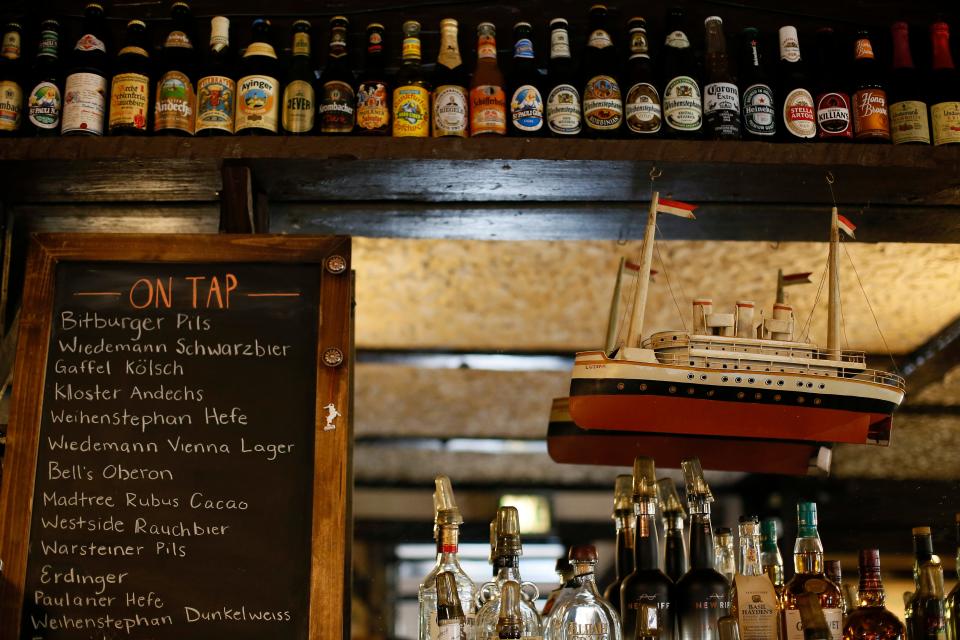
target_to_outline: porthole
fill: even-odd
[[[708,379],[707,375],[703,374],[700,377],[700,378],[702,381],[706,381]]]
[[[784,381],[782,380],[778,380],[777,383],[777,385],[782,387],[784,385]]]
[[[668,389],[669,393],[675,393],[677,389],[676,386],[671,385]]]
[[[802,388],[804,383],[802,381],[798,381],[797,384],[798,387]]]
[[[728,365],[727,364],[723,364],[722,367],[724,369],[726,369]]]
[[[722,376],[721,379],[722,382],[724,383],[728,382],[729,378],[726,376]]]
[[[808,382],[806,387],[811,389],[813,388],[813,384],[812,382]]]
[[[762,394],[758,392],[756,393],[755,393],[754,397],[756,400],[760,400],[762,398]]]
[[[688,395],[692,395],[695,393],[695,389],[693,387],[689,387],[687,391]]]
[[[805,402],[805,398],[802,396],[798,396],[797,401],[799,404],[803,404]]]
[[[619,382],[616,386],[617,389],[622,391],[625,387],[625,385],[623,382]]]
[[[737,398],[739,399],[743,399],[745,396],[744,392],[738,392],[737,394]]]
[[[772,384],[772,380],[771,379],[767,379],[766,381],[765,379],[765,384],[769,386],[770,385]]]
[[[687,376],[688,381],[689,380],[693,380],[695,376],[691,373],[690,372]]]
[[[648,387],[646,383],[642,383],[639,388],[640,388],[641,391],[646,391]]]
[[[677,336],[673,336],[672,335],[671,340],[675,341],[677,340]]]
[[[781,395],[779,394],[775,394],[774,396],[774,400],[776,401],[780,401],[781,399]]]
[[[738,376],[738,377],[735,378],[735,382],[737,383],[741,383],[742,382],[742,378]]]
[[[813,402],[814,402],[815,405],[820,405],[822,401],[820,398],[815,398]]]
[[[714,390],[710,389],[712,390],[708,390],[706,394],[709,397],[713,397],[715,393]]]
[[[694,366],[694,361],[690,360],[692,361],[689,361],[690,366]]]
[[[752,378],[748,378],[747,381],[750,384],[754,384],[755,380],[755,379],[751,377]]]
[[[820,383],[819,386],[820,390],[825,389],[825,385],[824,383]]]

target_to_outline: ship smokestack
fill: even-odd
[[[787,341],[792,340],[793,332],[793,306],[788,304],[780,303],[775,303],[773,309],[773,319],[783,321],[776,324],[777,331],[772,332],[770,337],[774,340],[782,340]]]
[[[693,299],[693,335],[710,335],[707,326],[707,319],[713,312],[713,304],[712,299],[703,298]]]
[[[755,335],[754,322],[754,301],[736,301],[736,307],[735,330],[737,338],[753,338]]]

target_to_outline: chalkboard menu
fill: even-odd
[[[342,504],[343,484],[315,484],[331,471],[317,468],[329,459],[328,446],[340,448],[344,458],[347,404],[340,381],[319,380],[342,366],[348,347],[322,344],[321,302],[323,281],[344,277],[347,256],[320,252],[312,262],[261,256],[256,260],[234,259],[231,240],[217,239],[221,249],[198,261],[52,260],[47,278],[53,286],[44,318],[47,327],[39,397],[17,400],[39,408],[35,430],[11,420],[9,452],[14,454],[29,431],[35,451],[30,502],[25,563],[6,561],[10,571],[22,571],[22,587],[4,584],[3,607],[19,592],[20,640],[109,638],[203,640],[216,638],[298,640],[320,636],[318,616],[341,613],[317,602],[319,571],[344,562],[345,556],[315,559],[315,541],[346,535],[346,521],[339,530],[316,531],[318,510]],[[27,520],[13,511],[14,489],[4,486],[4,553],[14,549],[7,537],[13,520]],[[6,478],[23,476],[24,469],[11,468]],[[27,342],[41,338],[24,326]],[[11,629],[2,621],[1,637]]]

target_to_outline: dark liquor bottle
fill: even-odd
[[[945,608],[948,636],[949,640],[960,640],[960,513],[956,513],[955,518],[957,547],[956,560],[955,564],[958,582],[946,597]]]
[[[775,135],[777,130],[777,116],[772,88],[763,67],[759,44],[759,32],[757,28],[745,28],[741,35],[740,81],[743,121],[743,138],[769,142]]]
[[[701,87],[693,50],[686,32],[686,21],[683,9],[675,8],[669,12],[667,20],[667,34],[662,56],[662,76],[665,83],[662,100],[666,135],[671,137],[692,138],[700,137],[703,124],[703,107]]]
[[[41,136],[53,136],[59,134],[62,105],[62,78],[59,57],[60,25],[56,20],[48,19],[41,23],[36,57],[31,73],[31,88],[25,98],[26,106],[26,131],[28,135]]]
[[[940,557],[933,553],[932,534],[930,527],[923,526],[912,528],[912,540],[914,555],[913,574],[915,591],[904,593],[904,601],[905,619],[908,637],[912,636],[913,624],[912,620],[913,610],[913,600],[920,588],[920,575],[922,566],[928,562],[940,563]]]
[[[859,559],[859,606],[850,611],[844,626],[843,636],[844,640],[903,640],[905,633],[904,626],[895,615],[885,608],[885,593],[881,578],[879,553],[877,549],[860,550]]]
[[[911,640],[946,640],[946,627],[943,569],[941,563],[936,561],[927,561],[921,565],[919,577],[919,587],[911,602],[911,615],[910,619],[911,629],[910,636]]]
[[[393,93],[393,137],[428,137],[430,133],[430,85],[421,66],[421,54],[420,23],[415,21],[406,21],[403,26],[404,37],[402,52],[402,63],[396,77],[396,86]]]
[[[740,138],[740,99],[737,84],[730,69],[721,17],[713,16],[705,20],[706,42],[705,74],[703,107],[708,137],[719,140],[735,140]]]
[[[674,623],[670,597],[674,582],[661,570],[656,518],[658,492],[654,462],[651,458],[637,457],[634,462],[632,498],[636,519],[634,551],[635,555],[635,570],[624,579],[620,592],[620,609],[622,613],[622,626],[625,638],[640,638],[646,640],[671,640],[674,636]]]
[[[296,20],[292,26],[293,31],[292,54],[287,73],[283,96],[281,122],[284,132],[291,135],[306,135],[312,133],[315,125],[316,95],[314,86],[316,78],[312,64],[310,35],[311,23],[306,20]],[[354,108],[351,94],[350,112]]]
[[[106,29],[103,6],[98,3],[88,3],[85,8],[82,33],[73,50],[65,84],[61,131],[63,135],[103,135],[108,98]]]
[[[271,42],[271,24],[268,19],[258,18],[253,21],[252,29],[253,33],[251,42],[244,52],[240,65],[240,77],[237,83],[237,107],[235,121],[235,132],[239,135],[274,135],[278,133],[279,119],[279,102],[281,95],[276,52]]]
[[[842,569],[840,561],[836,560],[825,560],[824,565],[824,572],[828,580],[835,584],[841,592],[841,610],[844,620],[848,612],[847,603],[844,594],[844,586],[842,580]]]
[[[466,621],[457,588],[456,578],[453,573],[445,571],[438,574],[435,579],[435,584],[437,596],[437,617],[438,637],[445,640],[463,640],[466,636]]]
[[[197,81],[197,103],[195,127],[195,136],[219,136],[232,135],[234,131],[235,113],[237,101],[235,75],[230,47],[230,20],[222,15],[211,18],[211,32],[209,48]]]
[[[146,135],[148,131],[148,117],[150,106],[150,71],[149,44],[146,37],[146,24],[139,20],[132,20],[127,25],[125,43],[118,53],[111,85],[109,120],[109,134],[114,135]]]
[[[661,514],[662,514],[665,541],[664,550],[664,569],[667,576],[674,582],[678,581],[688,570],[688,556],[687,537],[685,533],[685,525],[686,513],[675,485],[672,479],[666,478],[657,482]]]
[[[189,5],[185,2],[175,2],[172,6],[172,27],[166,38],[161,56],[161,70],[157,85],[154,121],[154,133],[162,135],[193,135],[195,122],[194,110],[196,105],[194,82],[196,75],[196,55],[193,45],[194,34],[192,13]]]
[[[478,25],[477,60],[470,87],[470,136],[506,135],[506,98],[503,75],[497,63],[497,54],[495,38],[495,26],[491,23],[485,22]]]
[[[546,102],[545,115],[550,133],[557,137],[578,136],[582,130],[582,122],[581,101],[572,60],[567,19],[557,18],[550,21],[551,35],[551,47],[547,81],[550,89]]]
[[[619,79],[619,58],[608,28],[608,11],[605,5],[598,4],[591,7],[589,15],[590,32],[583,61],[583,76],[585,80],[582,100],[585,129],[588,135],[595,137],[614,137],[618,135],[623,119],[623,101]]]
[[[778,92],[781,103],[781,138],[791,142],[802,142],[815,138],[817,134],[814,100],[801,57],[796,27],[784,26],[779,29],[780,47],[780,62],[778,75],[780,83]]]
[[[348,19],[342,16],[334,16],[330,22],[331,37],[328,53],[328,61],[320,77],[320,102],[319,113],[321,134],[349,134],[354,130],[356,101],[355,88],[355,78],[349,61],[347,39]]]
[[[520,609],[521,596],[519,583],[512,580],[507,580],[502,587],[501,604],[496,625],[496,636],[498,640],[520,640],[523,636],[524,627]]]
[[[548,130],[544,125],[544,102],[541,88],[542,78],[536,63],[532,39],[532,26],[526,22],[521,22],[514,25],[514,51],[513,64],[510,75],[509,134],[527,137],[544,135]]]
[[[770,579],[776,590],[778,597],[782,594],[784,586],[784,566],[778,543],[777,522],[774,518],[763,519],[761,526],[761,566],[764,572]]]
[[[854,136],[857,141],[882,142],[890,142],[889,116],[886,92],[880,69],[875,57],[869,34],[866,30],[860,30],[857,35],[854,54],[853,73],[855,91],[852,97]]]
[[[839,54],[833,29],[825,26],[817,31],[817,59],[815,88],[817,132],[818,139],[833,142],[841,142],[853,140],[853,127],[850,108],[851,99],[846,88],[847,83],[844,72],[844,65],[840,62],[844,57]]]
[[[458,21],[449,18],[441,20],[441,39],[437,62],[434,72],[434,86],[432,114],[433,137],[467,137],[469,129],[469,95],[468,90],[469,78],[460,53],[458,41]]]
[[[949,38],[949,26],[941,21],[931,25],[932,58],[932,75],[930,81],[930,98],[933,141],[934,145],[953,144],[960,143],[960,80],[952,59]]]
[[[690,544],[690,569],[676,584],[673,606],[676,610],[679,637],[684,640],[719,640],[718,621],[729,613],[730,599],[730,585],[726,578],[715,569],[716,557],[710,513],[710,504],[713,500],[712,494],[704,479],[699,459],[683,460],[681,464],[685,476],[687,499],[691,519]]]
[[[620,607],[620,598],[621,586],[627,576],[633,572],[635,567],[635,555],[634,551],[636,518],[633,501],[633,481],[631,475],[618,475],[615,482],[614,508],[612,517],[615,524],[616,533],[615,580],[604,589],[603,595],[606,600],[610,602],[622,617],[623,613]]]
[[[385,29],[381,23],[372,23],[367,26],[367,43],[364,72],[358,86],[357,94],[356,129],[358,133],[369,135],[390,135],[390,122],[391,124],[388,85],[385,69],[384,37]]]
[[[624,104],[626,125],[630,134],[640,137],[646,137],[660,133],[662,124],[662,112],[660,96],[656,86],[655,75],[650,58],[645,19],[641,17],[632,17],[628,23],[630,42],[630,55],[626,77],[628,88]]]
[[[22,28],[20,24],[15,22],[10,22],[5,27],[0,54],[0,136],[12,136],[17,134],[20,130],[23,118],[24,106],[24,71],[21,52],[22,36]]]
[[[731,616],[738,621],[739,633],[742,640],[776,640],[778,636],[779,618],[779,602],[775,587],[762,569],[760,558],[760,526],[757,517],[741,517],[739,527],[740,539],[739,570],[734,577],[731,598]]]
[[[927,103],[921,87],[920,80],[914,66],[910,49],[908,25],[904,22],[895,22],[891,28],[893,47],[893,65],[890,79],[889,110],[891,137],[894,144],[930,144],[930,132]]]

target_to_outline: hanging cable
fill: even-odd
[[[899,368],[893,356],[879,323],[878,318],[875,312],[863,286],[862,281],[849,253],[844,245],[844,251],[856,277],[867,305],[870,311],[887,354],[891,361],[895,373],[901,375]]]
[[[664,274],[670,295],[673,301],[685,333],[687,331],[685,322],[681,308],[674,293],[668,273],[669,270],[666,263],[663,258],[658,246],[654,245],[658,260],[659,260],[664,272]],[[657,233],[660,233],[658,225],[657,226]]]

